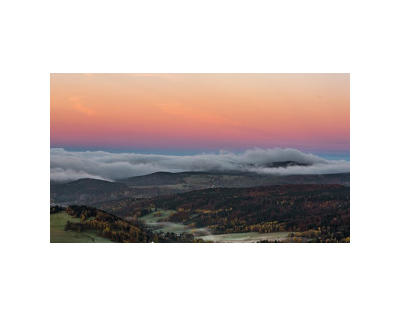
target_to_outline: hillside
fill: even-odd
[[[50,187],[51,197],[51,201],[57,203],[62,203],[66,204],[70,203],[79,204],[90,204],[91,202],[109,200],[129,196],[129,187],[123,183],[106,181],[95,179],[80,179],[78,180],[66,183],[51,183]]]
[[[195,242],[194,236],[189,234],[159,233],[153,232],[147,229],[139,223],[127,221],[119,217],[101,210],[91,207],[74,205],[65,208],[57,206],[50,207],[50,242],[55,243],[86,242],[127,242],[131,243],[140,242],[144,243],[149,242]]]

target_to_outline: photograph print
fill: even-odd
[[[350,75],[339,73],[296,73],[290,74],[232,73],[52,73],[50,77],[50,243],[346,243],[350,242]]]

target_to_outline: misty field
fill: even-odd
[[[288,238],[288,232],[279,232],[267,233],[249,232],[244,233],[239,233],[221,234],[215,235],[215,234],[203,236],[199,237],[206,241],[221,242],[239,242],[243,243],[248,242],[248,243],[252,242],[263,241],[267,240],[271,242],[275,241],[280,241],[284,240]]]
[[[189,232],[189,228],[184,224],[176,223],[165,221],[170,215],[177,211],[171,210],[159,210],[156,212],[154,212],[140,218],[150,229],[156,232],[165,232],[163,233],[169,232],[177,234],[180,234],[185,232]]]
[[[172,210],[159,210],[154,212],[140,218],[147,226],[155,232],[162,232],[166,233],[169,232],[177,234],[188,233],[192,234],[198,238],[202,239],[209,242],[225,242],[229,243],[234,242],[248,242],[248,243],[268,240],[269,241],[281,241],[288,238],[288,232],[259,233],[257,232],[235,233],[223,234],[213,234],[206,228],[194,228],[184,224],[165,221],[168,217],[178,211]]]

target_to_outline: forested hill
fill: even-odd
[[[191,234],[157,233],[153,232],[145,228],[140,222],[129,222],[119,217],[101,210],[92,207],[73,205],[68,207],[50,206],[50,212],[51,216],[56,216],[64,212],[69,219],[65,221],[64,231],[69,232],[85,233],[86,232],[94,233],[101,237],[105,238],[114,242],[127,242],[131,243],[140,242],[197,242]],[[68,240],[68,233],[62,242],[76,242],[72,240]],[[55,230],[51,223],[50,230],[52,243],[52,234]]]

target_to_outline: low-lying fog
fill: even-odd
[[[68,151],[62,148],[51,148],[51,181],[70,181],[82,178],[91,178],[109,180],[148,174],[159,171],[172,172],[195,171],[247,171],[262,174],[279,174],[283,175],[298,174],[322,174],[350,172],[350,161],[342,160],[328,160],[316,155],[289,148],[284,148],[263,149],[259,148],[249,149],[241,153],[235,153],[224,151],[217,153],[207,153],[183,156],[171,155],[128,153],[114,153],[102,151]],[[277,168],[268,167],[269,163],[281,162],[292,161],[303,165],[297,165]]]

